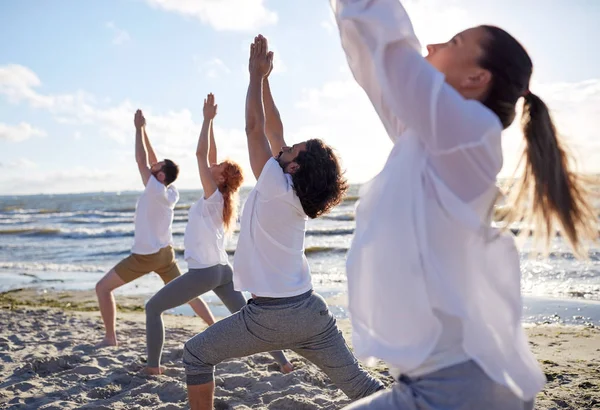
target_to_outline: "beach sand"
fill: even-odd
[[[145,317],[143,313],[143,298],[117,296],[120,308],[117,325],[120,346],[98,349],[93,346],[101,339],[103,329],[93,292],[79,291],[59,292],[28,289],[0,294],[0,409],[188,409],[181,359],[183,343],[205,327],[200,319],[192,317],[165,315],[166,341],[163,357],[166,374],[161,376],[147,376],[141,373],[145,358]],[[216,409],[287,409],[310,410],[343,408],[349,401],[315,366],[291,352],[286,352],[297,370],[284,376],[268,354],[259,354],[247,358],[231,360],[216,366]],[[537,398],[536,409],[587,409],[600,408],[600,330],[593,327],[580,327],[538,325],[527,328],[532,347],[550,381]],[[385,365],[368,369],[387,383],[391,381]],[[350,328],[348,320],[339,320],[339,325],[350,344]]]

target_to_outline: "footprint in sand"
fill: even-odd
[[[79,356],[71,355],[39,359],[33,361],[24,367],[28,367],[40,376],[45,377],[57,372],[71,369],[81,362],[81,358]]]

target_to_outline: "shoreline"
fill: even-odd
[[[139,374],[145,359],[145,318],[141,296],[118,295],[119,309],[117,323],[120,346],[113,348],[95,349],[94,345],[102,338],[102,326],[93,291],[40,292],[28,289],[0,294],[0,374],[0,408],[29,409],[68,409],[75,408],[100,409],[153,408],[167,410],[187,408],[183,369],[181,359],[183,342],[206,327],[199,318],[189,316],[165,314],[166,336],[163,363],[167,368],[165,375],[158,377]],[[315,366],[288,350],[288,355],[297,370],[290,375],[282,375],[269,355],[262,354],[228,361],[216,367],[216,409],[271,409],[275,410],[300,409],[340,409],[350,402]],[[594,326],[571,326],[552,324],[526,326],[531,346],[549,381],[536,400],[536,409],[590,409],[600,407],[600,329]],[[376,367],[368,369],[387,383],[391,382],[387,367],[381,361]],[[348,319],[338,319],[339,327],[351,347],[351,326]]]
[[[600,328],[600,301],[584,299],[553,298],[534,295],[524,295],[523,322],[525,326],[541,324],[577,325]],[[67,310],[94,311],[98,309],[94,290],[65,289],[39,285],[20,287],[0,292],[0,306],[4,303],[14,306],[39,306],[63,308]],[[143,312],[145,303],[155,293],[145,289],[140,292],[125,292],[121,289],[116,291],[115,297],[119,310]],[[316,288],[315,290],[325,298],[335,316],[339,319],[346,319],[348,315],[348,306],[346,293],[337,290]],[[216,316],[224,317],[230,314],[213,292],[208,292],[203,298]],[[184,305],[169,311],[169,313],[187,316],[196,316],[188,305]]]

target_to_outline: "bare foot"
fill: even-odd
[[[166,369],[164,366],[159,366],[161,367],[145,367],[142,372],[148,375],[159,375],[164,373]]]
[[[286,374],[291,373],[294,369],[293,365],[289,362],[285,363],[287,364],[281,365],[280,364],[280,369],[282,373]]]
[[[112,338],[104,337],[104,339],[99,343],[94,346],[97,348],[99,348],[113,346],[118,346],[118,344],[116,338]]]

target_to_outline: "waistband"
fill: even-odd
[[[304,293],[296,296],[280,298],[260,297],[256,297],[248,300],[248,304],[254,304],[258,306],[276,306],[297,303],[307,299],[315,292],[312,289]]]

